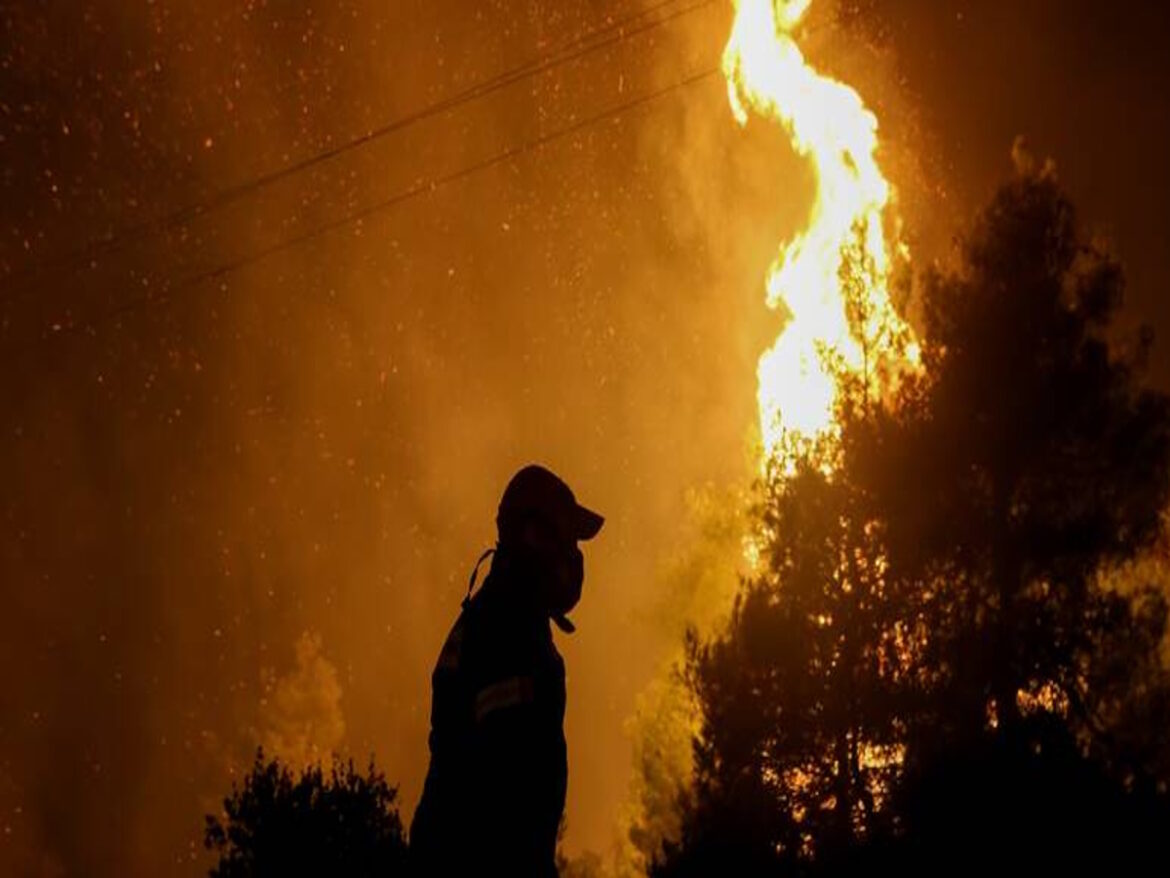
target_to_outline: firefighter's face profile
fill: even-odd
[[[568,613],[580,600],[584,577],[584,556],[567,526],[560,526],[557,521],[541,518],[532,518],[522,532],[523,549],[530,558],[542,593],[541,598],[551,615]]]
[[[556,570],[557,583],[550,597],[551,613],[556,614],[566,614],[574,608],[580,599],[584,575],[583,552],[574,544],[570,549],[563,553],[558,560]]]

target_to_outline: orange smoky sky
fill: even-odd
[[[336,751],[377,761],[412,809],[425,771],[430,669],[478,553],[493,540],[495,502],[512,471],[532,459],[554,467],[608,523],[590,550],[577,634],[558,639],[568,665],[570,774],[567,848],[606,851],[614,841],[632,773],[627,718],[677,641],[661,620],[663,568],[686,532],[687,490],[749,479],[757,359],[780,325],[764,305],[761,282],[779,243],[803,223],[812,182],[778,130],[733,124],[720,76],[678,84],[717,65],[732,13],[726,3],[611,0],[299,4],[240,2],[108,2],[0,4],[0,673],[0,873],[59,875],[197,874],[206,869],[201,825],[260,743],[296,761]],[[1112,234],[1132,273],[1132,316],[1170,331],[1159,283],[1167,240],[1167,68],[1157,41],[1169,22],[1154,5],[870,0],[826,12],[810,55],[861,90],[881,119],[888,171],[903,197],[911,246],[929,255],[1008,168],[1007,150],[1017,133],[1053,158],[1090,223]],[[361,136],[639,11],[660,24],[426,118],[173,224],[148,222]],[[1155,377],[1170,378],[1164,346]],[[387,201],[355,223],[339,220]]]

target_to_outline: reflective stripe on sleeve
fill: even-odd
[[[534,685],[532,677],[518,676],[505,679],[485,687],[478,692],[475,699],[474,713],[475,721],[480,722],[496,710],[534,701]]]

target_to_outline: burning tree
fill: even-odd
[[[881,522],[872,517],[866,494],[840,471],[830,475],[804,456],[791,468],[770,467],[757,515],[763,537],[757,574],[744,582],[726,631],[710,642],[689,642],[688,679],[702,708],[703,726],[696,743],[696,788],[684,828],[680,874],[706,874],[735,863],[736,875],[768,870],[783,862],[794,864],[850,850],[859,842],[886,835],[892,828],[887,802],[903,751],[908,702],[913,698],[914,679],[906,637],[914,607],[913,595],[895,594],[896,581],[886,577]]]
[[[1093,702],[1091,655],[1117,625],[1129,625],[1126,598],[1094,587],[1100,566],[1131,557],[1157,534],[1170,489],[1170,406],[1164,395],[1141,387],[1139,378],[1150,336],[1128,349],[1108,337],[1124,290],[1119,265],[1081,235],[1072,208],[1050,171],[1022,173],[997,194],[962,247],[962,267],[953,274],[928,273],[925,285],[924,374],[908,381],[898,412],[854,445],[856,467],[883,498],[890,532],[891,561],[899,576],[922,582],[933,594],[933,658],[956,695],[945,714],[961,724],[1011,726],[1036,705],[1064,710],[1090,724],[1102,711]]]
[[[759,362],[759,401],[765,464],[757,515],[757,570],[744,581],[727,629],[710,640],[689,637],[687,675],[702,712],[693,790],[684,804],[681,837],[656,864],[658,875],[749,874],[835,869],[861,857],[937,869],[955,856],[1001,868],[1029,850],[1050,865],[1084,863],[1089,854],[1147,849],[1155,836],[1140,828],[1165,817],[1169,759],[1160,732],[1170,714],[1170,686],[1157,649],[1167,621],[1162,599],[1149,589],[1102,589],[1099,574],[1141,551],[1157,533],[1170,491],[1170,407],[1165,396],[1140,388],[1140,370],[1149,338],[1128,349],[1111,337],[1123,283],[1118,265],[1083,236],[1050,168],[1030,165],[995,197],[964,245],[957,270],[926,275],[921,341],[897,313],[891,293],[896,247],[888,239],[892,191],[877,162],[877,121],[854,90],[812,69],[794,39],[813,0],[739,0],[723,62],[733,114],[742,125],[757,117],[781,125],[815,172],[816,192],[807,227],[783,246],[767,278],[768,302],[788,317],[780,336]]]
[[[1125,344],[1114,324],[1124,288],[1118,263],[1083,234],[1051,168],[1023,162],[1018,176],[997,193],[962,246],[959,270],[926,275],[923,373],[905,383],[900,404],[851,445],[854,469],[884,507],[890,575],[915,585],[923,596],[928,635],[921,656],[932,675],[930,695],[912,721],[902,805],[908,832],[929,843],[921,855],[936,859],[948,847],[978,852],[991,866],[1029,851],[1039,862],[1083,867],[1090,858],[1138,859],[1153,846],[1148,821],[1166,819],[1166,747],[1163,736],[1170,685],[1158,648],[1167,623],[1164,596],[1152,583],[1131,583],[1125,591],[1100,587],[1100,572],[1145,550],[1160,533],[1170,488],[1170,400],[1140,382],[1150,336]],[[976,845],[971,826],[979,826],[985,838]]]
[[[911,706],[921,700],[923,677],[918,661],[924,622],[919,594],[908,582],[889,576],[880,501],[847,465],[847,451],[883,402],[873,389],[894,386],[896,376],[884,368],[903,357],[911,337],[900,321],[874,318],[871,296],[876,270],[862,221],[840,251],[838,277],[844,320],[857,348],[853,363],[828,344],[819,346],[820,369],[834,381],[834,422],[814,436],[795,430],[782,434],[768,457],[753,514],[757,537],[751,544],[755,571],[743,581],[726,629],[705,642],[693,631],[688,637],[686,680],[702,712],[702,728],[695,742],[695,787],[685,804],[682,837],[656,866],[657,874],[707,874],[729,869],[738,874],[772,874],[779,867],[831,861],[839,868],[860,847],[892,836],[896,827],[889,801],[903,761]]]
[[[1100,570],[1142,550],[1158,533],[1170,486],[1170,408],[1165,397],[1139,385],[1144,344],[1128,350],[1108,338],[1123,286],[1116,264],[1084,238],[1051,172],[1020,175],[998,193],[965,243],[957,271],[927,277],[923,372],[904,378],[895,396],[871,400],[865,375],[839,369],[836,431],[767,467],[758,508],[759,568],[743,584],[728,628],[712,640],[689,642],[688,678],[702,709],[694,788],[685,806],[682,838],[658,864],[658,875],[831,870],[856,861],[937,869],[958,857],[985,865],[1073,865],[1108,856],[1114,864],[1149,854],[1167,815],[1164,729],[1170,689],[1158,648],[1165,630],[1165,603],[1149,588],[1100,588]]]

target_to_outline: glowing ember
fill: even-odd
[[[773,347],[760,358],[758,400],[764,449],[769,456],[779,451],[785,437],[815,441],[834,435],[834,413],[838,387],[831,360],[880,391],[879,382],[918,360],[910,331],[891,306],[888,289],[891,262],[882,217],[890,199],[890,187],[876,161],[877,121],[853,89],[819,73],[807,64],[792,35],[813,0],[736,0],[736,16],[722,62],[732,109],[741,126],[751,113],[783,124],[796,151],[812,160],[817,189],[807,227],[783,247],[767,278],[767,304],[773,309],[784,306],[788,319]]]

